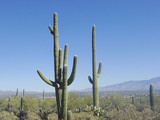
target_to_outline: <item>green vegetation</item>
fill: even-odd
[[[76,93],[74,92],[70,92],[68,96],[68,110],[67,114],[68,118],[71,114],[71,119],[74,120],[125,120],[123,119],[130,120],[155,120],[160,119],[160,114],[159,116],[160,108],[160,96],[156,94],[155,94],[154,98],[155,102],[154,111],[151,110],[150,105],[150,94],[141,96],[137,95],[134,96],[134,104],[132,104],[132,96],[123,96],[120,94],[112,94],[108,96],[101,96],[99,100],[100,100],[100,104],[99,105],[101,109],[98,111],[99,115],[99,118],[95,113],[94,108],[92,104],[92,96],[80,96]],[[21,99],[12,99],[14,98],[6,99],[0,99],[0,119],[5,120],[57,120],[58,114],[56,107],[56,98],[46,98],[44,101],[43,98],[39,99],[27,95]]]

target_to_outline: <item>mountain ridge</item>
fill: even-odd
[[[110,85],[103,87],[99,87],[99,91],[130,91],[145,90],[149,90],[150,83],[151,84],[153,85],[155,90],[160,90],[160,75],[159,77],[155,77],[148,80],[132,80],[121,83],[117,83],[117,84]],[[93,90],[90,88],[86,88],[88,89],[84,89],[84,91],[89,91]]]
[[[152,78],[148,80],[132,80],[124,82],[111,85],[110,85],[103,87],[99,87],[99,91],[101,92],[108,91],[112,92],[113,90],[113,92],[120,91],[118,92],[125,91],[148,91],[149,89],[150,84],[152,84],[153,85],[155,90],[160,90],[160,76],[158,77]],[[16,91],[7,90],[7,91],[0,90],[0,97],[6,97],[15,96],[16,92]],[[25,94],[28,95],[34,96],[38,98],[41,98],[43,93],[42,92],[30,91],[26,91]],[[75,92],[80,93],[82,92],[84,94],[88,93],[92,93],[92,88],[86,88],[88,89],[79,90],[75,90]],[[45,92],[47,98],[48,97],[52,97],[56,94],[53,92]],[[21,90],[19,93],[19,96],[22,96],[23,92]]]

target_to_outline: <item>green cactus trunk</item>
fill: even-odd
[[[96,55],[96,41],[95,36],[96,38],[95,31],[95,26],[93,26],[92,35],[92,57],[93,63],[92,61],[93,65],[93,101],[94,107],[95,105],[98,109],[99,105],[99,94],[98,87],[97,74],[97,70]]]
[[[18,87],[17,89],[15,98],[18,99]]]
[[[77,62],[77,56],[74,56],[74,60],[73,65],[72,72],[69,78],[67,78],[68,64],[68,46],[66,43],[65,47],[64,54],[63,69],[62,71],[62,49],[59,49],[58,36],[58,22],[57,13],[54,13],[54,27],[49,26],[49,28],[54,39],[54,62],[55,80],[54,82],[48,79],[38,70],[37,71],[39,75],[42,79],[43,80],[48,84],[54,87],[55,87],[56,98],[57,106],[58,119],[61,120],[67,120],[67,98],[68,100],[67,86],[71,84],[74,80],[76,72]]]
[[[96,55],[96,29],[95,24],[92,28],[92,66],[93,70],[92,68],[93,72],[93,81],[90,76],[88,78],[91,84],[93,84],[92,89],[93,87],[93,103],[94,107],[99,108],[99,95],[98,86],[98,82],[97,78],[100,76],[102,67],[102,62],[99,63],[99,67],[98,72],[97,74],[97,70]]]
[[[21,105],[20,109],[22,112],[23,108],[23,97],[21,97]]]
[[[64,65],[63,70],[63,90],[62,103],[62,109],[63,119],[66,120],[67,120],[67,103],[68,99],[67,86],[67,79],[68,69],[67,65]]]
[[[23,89],[23,98],[25,95],[25,89]]]
[[[153,85],[150,85],[150,102],[151,110],[154,111],[154,104],[155,106],[154,99],[154,90]]]
[[[11,112],[11,97],[9,97],[8,104],[8,111]]]
[[[132,95],[132,104],[134,104],[135,103],[134,98]]]

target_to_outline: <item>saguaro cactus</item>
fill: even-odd
[[[25,95],[25,89],[23,89],[23,98]]]
[[[151,110],[154,111],[154,92],[153,85],[150,85],[150,102]]]
[[[68,44],[65,45],[64,56],[63,67],[63,71],[62,68],[62,49],[59,49],[58,36],[58,26],[57,13],[54,13],[54,27],[49,26],[50,31],[54,38],[54,62],[55,80],[54,82],[45,77],[40,71],[41,70],[37,70],[38,73],[41,78],[48,84],[54,87],[55,87],[56,97],[57,107],[58,119],[61,120],[67,120],[67,98],[68,100],[67,86],[71,84],[73,81],[75,77],[77,64],[77,56],[74,56],[74,59],[72,71],[70,76],[67,80],[68,64]]]
[[[23,97],[21,97],[21,102],[20,111],[24,110],[23,109]]]
[[[12,108],[11,101],[11,97],[9,97],[8,104],[8,111],[11,112],[11,106]]]
[[[134,104],[135,103],[134,98],[132,95],[132,104]]]
[[[95,25],[93,25],[92,30],[92,66],[93,74],[93,78],[92,78],[89,76],[88,78],[90,82],[93,86],[92,85],[93,91],[93,103],[94,107],[99,108],[99,95],[98,86],[98,82],[97,78],[100,76],[102,68],[102,62],[99,63],[99,68],[97,73],[96,55],[96,29]]]
[[[17,89],[15,98],[18,99],[18,87]]]

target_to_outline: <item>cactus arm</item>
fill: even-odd
[[[93,81],[91,77],[89,76],[88,75],[88,79],[91,84],[93,84]]]
[[[50,25],[49,24],[49,29],[52,35],[54,35],[54,30],[52,26]]]
[[[68,85],[70,85],[74,80],[76,73],[77,64],[78,58],[77,56],[74,56],[74,59],[72,71],[70,76],[68,80]]]
[[[102,61],[101,63],[100,61],[99,66],[97,74],[97,77],[99,77],[101,73],[102,69]]]
[[[59,84],[52,81],[45,77],[41,71],[39,70],[37,70],[37,72],[42,79],[42,80],[48,84],[57,88],[61,87],[60,86]]]
[[[66,63],[63,68],[63,88],[62,101],[62,109],[63,119],[66,120],[67,120],[67,100],[68,96],[67,91],[67,81],[68,67]]]

